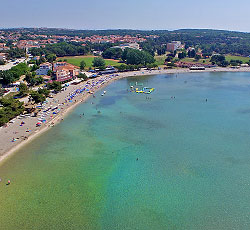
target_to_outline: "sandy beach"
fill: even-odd
[[[15,152],[29,142],[51,128],[58,123],[78,105],[78,104],[86,101],[88,97],[92,97],[96,91],[106,86],[116,80],[127,77],[134,76],[154,75],[161,74],[173,74],[193,72],[201,73],[202,72],[250,72],[250,67],[243,67],[238,69],[226,68],[218,68],[214,68],[198,71],[191,71],[188,69],[178,69],[156,70],[148,71],[150,70],[145,70],[130,72],[118,73],[118,76],[109,75],[100,77],[83,82],[77,85],[70,85],[64,90],[56,95],[52,98],[48,98],[46,102],[43,106],[37,117],[20,117],[15,118],[13,123],[8,123],[6,127],[0,127],[0,163],[2,163]],[[40,127],[35,127],[38,122],[42,123]]]

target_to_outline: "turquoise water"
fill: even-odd
[[[61,123],[22,149],[0,167],[0,177],[5,181],[10,178],[12,182],[9,187],[0,181],[0,229],[49,229],[152,230],[179,229],[183,230],[220,229],[250,229],[250,73],[190,73],[175,75],[164,75],[145,77],[136,77],[119,80],[106,87],[107,94],[102,98],[99,91],[96,98],[92,98],[78,107]],[[135,94],[128,91],[130,84],[137,82],[157,89],[150,95]],[[84,112],[84,118],[79,117]]]

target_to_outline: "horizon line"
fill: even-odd
[[[225,29],[221,29],[203,28],[187,28],[169,29],[136,29],[122,28],[118,28],[100,29],[81,29],[71,28],[53,27],[0,27],[0,30],[17,29],[51,29],[66,30],[85,31],[105,31],[114,30],[118,31],[119,30],[138,31],[167,31],[172,32],[170,31],[188,30],[205,30],[224,31],[233,32],[244,33],[250,33],[250,31],[241,31]]]

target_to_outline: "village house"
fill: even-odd
[[[4,61],[5,62],[7,58],[6,56],[8,56],[4,53],[0,53],[0,61]]]
[[[39,75],[48,75],[48,71],[51,70],[52,70],[52,64],[47,62],[48,63],[44,63],[40,65],[39,69],[36,70],[36,74]]]
[[[9,50],[10,48],[5,45],[7,44],[3,43],[0,43],[0,51]]]
[[[43,78],[45,82],[47,82],[51,80],[51,76],[46,75],[42,75],[42,79]]]
[[[40,48],[39,42],[35,40],[22,40],[17,42],[17,47],[20,49],[25,49],[27,50],[31,48]]]

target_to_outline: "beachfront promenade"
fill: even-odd
[[[145,70],[130,72],[119,73],[118,76],[111,75],[103,76],[87,81],[81,83],[77,85],[70,85],[61,92],[57,94],[52,98],[48,98],[41,110],[36,117],[29,117],[23,118],[19,116],[16,118],[14,123],[8,123],[6,127],[0,127],[0,161],[2,161],[22,146],[30,141],[62,120],[64,116],[80,103],[84,102],[88,97],[93,95],[98,90],[115,80],[131,76],[166,74],[172,74],[192,72],[206,72],[204,71],[217,72],[227,71],[234,72],[250,72],[250,68],[231,69],[231,68],[213,68],[202,71],[191,71],[188,69],[180,69],[158,70]],[[37,127],[36,123],[41,123],[41,126]]]

